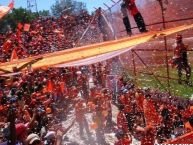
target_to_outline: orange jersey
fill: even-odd
[[[120,103],[124,105],[124,111],[125,113],[129,113],[133,111],[132,107],[131,100],[130,98],[123,95],[120,97]]]
[[[118,129],[125,131],[123,132],[128,132],[128,123],[126,118],[124,112],[120,111],[117,116],[117,123]]]
[[[185,129],[189,132],[193,131],[193,128],[188,121],[187,123],[186,121],[185,125]]]
[[[144,114],[145,118],[147,124],[156,125],[160,124],[161,121],[157,112],[155,108],[154,104],[152,100],[149,100],[145,99],[143,103]]]
[[[140,95],[136,97],[137,111],[139,112],[143,112],[143,106],[144,96],[142,95]]]

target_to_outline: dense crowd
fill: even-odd
[[[89,140],[87,144],[107,145],[108,143],[105,138],[105,133],[114,133],[116,137],[115,145],[128,145],[132,143],[134,139],[144,145],[151,145],[155,143],[165,143],[169,140],[193,131],[193,108],[189,100],[183,100],[155,90],[139,88],[122,76],[109,78],[111,72],[109,63],[101,63],[93,64],[88,66],[61,68],[48,68],[25,72],[11,77],[0,78],[0,145],[39,145],[43,144],[48,145],[61,145],[64,140],[63,136],[69,131],[74,124],[77,124],[79,128],[79,135],[82,140],[86,138]],[[33,21],[30,25],[30,31],[24,31],[19,26],[16,33],[9,31],[5,34],[0,36],[0,45],[2,48],[0,51],[0,62],[10,61],[12,51],[15,49],[19,58],[23,58],[35,55],[43,54],[47,53],[75,47],[93,17],[84,11],[83,14],[78,16],[64,15],[58,18],[48,17],[50,18],[39,18]],[[89,31],[84,41],[91,43],[95,42],[99,40],[100,31],[95,27],[91,27],[92,31]],[[74,114],[75,118],[68,127],[64,127],[63,122],[68,120],[68,115]],[[88,113],[92,118],[92,123],[88,123]],[[117,108],[119,111],[115,117],[113,114]],[[117,85],[115,86],[113,79],[117,79]],[[94,139],[92,130],[94,130]]]
[[[41,17],[37,18],[30,23],[29,30],[25,31],[23,29],[25,24],[18,23],[18,26],[16,32],[14,32],[10,29],[6,34],[0,34],[0,53],[1,59],[0,57],[0,62],[10,61],[12,51],[15,49],[17,54],[20,59],[35,55],[42,54],[66,49],[81,45],[81,41],[79,41],[82,35],[89,25],[90,21],[94,18],[87,11],[83,11],[81,15],[68,15],[62,14],[59,18],[51,17]],[[98,37],[100,34],[97,26],[97,22],[93,21],[92,25],[82,41],[82,43],[86,44],[90,44],[95,43],[99,41]]]
[[[163,143],[169,140],[184,134],[193,130],[193,124],[192,109],[190,101],[186,100],[180,100],[154,90],[146,89],[141,89],[137,87],[129,81],[120,76],[118,79],[118,91],[115,92],[114,89],[108,88],[110,82],[107,76],[109,75],[109,68],[103,64],[99,63],[88,66],[55,69],[38,70],[24,74],[20,74],[10,79],[1,79],[0,88],[0,112],[1,140],[2,144],[27,144],[31,145],[42,144],[55,144],[60,145],[66,132],[76,123],[79,127],[79,134],[81,139],[88,138],[91,144],[98,144],[103,145],[108,144],[105,139],[105,133],[114,132],[117,138],[115,145],[126,145],[131,144],[133,139],[137,140],[144,145],[157,143]],[[63,127],[62,122],[68,119],[68,115],[71,114],[73,109],[75,112],[75,118],[68,127]],[[113,122],[113,110],[112,106],[116,106],[120,110],[116,116],[117,122]],[[92,115],[92,124],[88,123],[87,113]],[[94,133],[91,130],[95,131],[96,140],[92,138]]]

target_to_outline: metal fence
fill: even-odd
[[[172,56],[172,45],[175,41],[174,42],[175,35],[169,36],[171,37],[166,37],[162,40],[160,39],[156,41],[141,45],[137,46],[131,51],[124,55],[120,57],[122,63],[133,76],[138,84],[142,84],[143,87],[148,80],[150,81],[149,86],[157,88],[161,88],[162,90],[167,91],[174,95],[182,95],[184,91],[178,89],[177,87],[182,87],[176,85],[178,80],[175,68],[171,68],[168,63]],[[139,10],[144,18],[147,27],[149,31],[153,31],[173,27],[178,26],[184,24],[188,24],[193,23],[193,7],[191,4],[191,0],[182,1],[178,0],[174,0],[170,1],[166,5],[163,0],[147,1],[142,4],[137,3]],[[123,37],[127,35],[122,21],[122,15],[120,9],[121,0],[117,1],[111,0],[113,4],[111,5],[103,4],[108,9],[104,10],[105,14],[114,29],[115,35],[118,38]],[[182,32],[183,36],[187,38],[185,41],[190,47],[193,48],[192,39],[191,39],[193,32],[192,30]],[[132,16],[128,14],[131,22],[133,34],[139,33],[136,25]],[[184,97],[190,97],[190,94],[193,94],[192,88],[189,92],[184,92]],[[193,62],[192,58],[193,54],[191,49],[189,53],[190,62]]]

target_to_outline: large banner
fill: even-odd
[[[4,17],[12,8],[13,10],[14,5],[14,1],[13,1],[7,6],[0,6],[0,19]]]

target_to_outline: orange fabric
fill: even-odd
[[[156,129],[152,127],[150,128],[147,127],[145,130],[145,134],[142,140],[141,141],[141,145],[154,145],[155,143],[156,133]]]
[[[182,111],[181,114],[184,119],[186,119],[192,116],[192,112],[189,108],[187,109]]]
[[[4,109],[4,108],[1,104],[0,106],[0,112],[5,110]]]
[[[54,88],[53,89],[53,84],[51,80],[49,80],[47,84],[47,86],[46,91],[49,92],[53,92]]]
[[[24,26],[20,23],[18,23],[17,27],[20,31],[23,27]]]
[[[14,48],[11,55],[11,59],[9,60],[13,61],[18,59],[17,53],[15,49]]]
[[[150,98],[150,100],[144,99],[143,104],[144,114],[147,125],[151,125],[155,126],[160,124],[161,120],[159,117],[158,113],[157,113],[153,102]]]
[[[192,144],[193,142],[193,132],[189,132],[191,133],[188,133],[182,136],[178,137],[175,139],[169,141],[163,144]]]
[[[24,28],[24,31],[28,32],[30,29],[30,24],[25,24],[23,30]]]
[[[7,39],[3,45],[3,51],[7,53],[9,51],[11,44],[11,42],[8,38],[8,41]]]
[[[127,120],[125,116],[124,112],[120,111],[117,116],[117,125],[118,129],[125,131],[123,132],[128,132],[128,125]]]
[[[12,2],[7,6],[11,9],[15,8],[14,7],[14,0],[12,0]]]
[[[130,145],[131,143],[131,139],[127,137],[125,137],[120,139],[114,144],[117,145]]]
[[[65,82],[60,82],[60,90],[63,94],[67,94],[68,93]]]
[[[13,1],[7,6],[9,7],[1,7],[0,12],[0,19],[4,17],[12,8],[13,10],[14,5],[14,1]]]
[[[140,94],[139,96],[139,93],[137,97],[136,95],[136,97],[137,111],[139,112],[143,112],[143,106],[144,96]]]
[[[193,131],[193,128],[188,121],[187,123],[186,121],[185,125],[185,129],[189,132]]]
[[[131,100],[130,97],[127,97],[123,95],[120,97],[120,101],[124,106],[124,111],[125,113],[129,113],[132,112]]]

